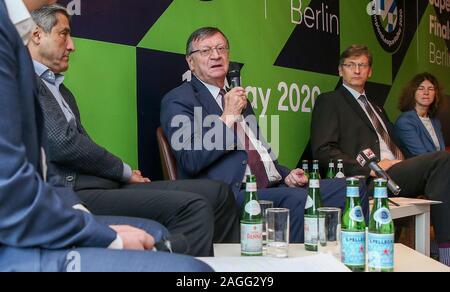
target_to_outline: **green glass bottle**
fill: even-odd
[[[338,159],[337,164],[337,172],[335,177],[338,178],[345,178],[345,174],[343,161],[342,159]]]
[[[333,160],[331,159],[330,158],[328,169],[326,178],[328,179],[332,179],[335,178],[336,174],[335,168],[335,164]]]
[[[347,193],[345,210],[342,217],[341,246],[341,252],[342,262],[350,269],[355,272],[364,272],[365,268],[366,258],[365,254],[366,250],[366,224],[364,218],[359,191],[359,178],[352,177],[347,179]]]
[[[306,177],[308,178],[310,177],[309,170],[309,161],[307,160],[303,160],[302,163],[302,168]]]
[[[309,251],[318,251],[318,213],[317,209],[322,207],[321,197],[320,192],[320,182],[318,172],[313,172],[310,174],[308,195],[304,213],[304,237],[305,249]]]
[[[319,161],[317,160],[313,160],[313,167],[312,172],[316,173],[317,174],[317,178],[320,180],[321,178],[319,168]]]
[[[263,254],[262,231],[262,218],[261,209],[258,201],[257,192],[256,177],[253,175],[246,175],[246,191],[245,195],[244,208],[242,212],[240,224],[241,228],[241,256],[260,256]]]
[[[373,208],[370,217],[368,239],[368,269],[372,272],[394,272],[394,236],[395,230],[394,225],[389,208],[388,200],[387,183],[386,179],[377,179],[374,181],[375,187]]]

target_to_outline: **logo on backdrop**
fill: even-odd
[[[404,0],[373,0],[368,4],[367,9],[368,14],[371,15],[372,23],[378,41],[385,51],[392,53],[396,52],[400,46],[402,42],[405,30],[405,9]]]

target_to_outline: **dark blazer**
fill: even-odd
[[[413,110],[402,113],[396,121],[395,128],[396,133],[401,143],[401,146],[404,151],[409,157],[437,151],[436,147],[428,131],[423,124],[415,110]],[[430,118],[438,139],[441,151],[445,151],[445,144],[440,122],[437,118]]]
[[[43,121],[38,107],[35,103],[37,92],[32,63],[28,51],[10,20],[3,0],[0,0],[0,162],[0,270],[9,269],[11,265],[21,265],[22,270],[39,270],[40,248],[59,249],[75,246],[88,247],[107,247],[116,237],[116,233],[111,229],[96,222],[90,214],[72,209],[72,205],[76,197],[69,189],[57,189],[53,188],[43,181],[40,168],[41,155],[40,138],[43,134],[38,130]],[[29,253],[29,261],[22,263],[15,262],[14,252],[7,252],[8,256],[2,256],[3,249],[19,248],[21,256],[25,252]]]
[[[163,98],[161,106],[161,124],[167,138],[171,145],[177,161],[178,174],[180,178],[208,178],[224,182],[231,186],[235,194],[239,193],[247,164],[247,153],[242,150],[236,150],[236,138],[234,134],[219,118],[223,112],[207,88],[194,75],[192,81],[184,83],[177,88],[171,91]],[[227,139],[216,139],[216,144],[222,147],[217,150],[208,150],[202,145],[199,150],[195,150],[195,144],[200,145],[210,129],[217,125],[222,128],[221,137],[227,137]],[[179,141],[182,130],[188,139],[183,142],[185,149],[174,149],[174,144],[170,141]],[[289,174],[290,170],[282,166],[275,160],[275,166],[284,179]],[[253,109],[249,105],[243,114],[245,118],[251,118],[254,114]],[[173,118],[177,116],[183,117],[184,125],[178,124],[171,126]],[[252,131],[257,134],[259,140],[270,150],[269,146],[260,134],[258,128]],[[200,120],[194,120],[194,110],[201,111]],[[204,121],[211,114],[211,125],[204,126]]]
[[[322,94],[317,98],[312,116],[311,131],[311,145],[314,158],[320,160],[322,166],[325,166],[329,159],[344,159],[346,176],[361,175],[369,176],[370,168],[363,168],[356,162],[356,157],[360,151],[367,148],[371,148],[378,157],[380,157],[380,147],[377,133],[367,115],[353,96],[345,87],[341,86],[338,90]],[[383,108],[379,106],[368,96],[369,100],[385,124],[389,134],[396,144],[399,145],[394,133],[394,128],[387,116]]]
[[[53,95],[42,80],[38,76],[39,97],[39,101],[44,117],[44,123],[48,139],[49,179],[53,185],[68,186],[73,186],[79,177],[87,178],[87,175],[100,177],[116,181],[121,181],[123,173],[123,164],[122,160],[109,152],[104,148],[95,143],[90,137],[82,125],[79,110],[75,98],[68,88],[63,85],[60,86],[60,92],[76,117],[76,125],[73,125],[68,122],[61,108]]]

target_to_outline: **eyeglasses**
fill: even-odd
[[[218,55],[222,55],[226,54],[229,50],[228,46],[220,45],[219,46],[213,47],[208,47],[201,49],[195,50],[189,53],[189,55],[199,52],[202,57],[208,57],[212,54],[213,50],[216,50]]]
[[[417,89],[417,91],[423,91],[427,90],[428,91],[435,91],[435,87],[429,87],[419,86]]]
[[[365,69],[369,68],[369,64],[365,63],[345,63],[341,65],[347,69],[350,69],[355,70],[356,68],[361,69]]]

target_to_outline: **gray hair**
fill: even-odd
[[[57,23],[57,14],[60,13],[66,16],[70,21],[70,16],[66,8],[60,5],[56,4],[51,4],[53,5],[48,5],[41,8],[32,12],[31,15],[35,23],[40,27],[47,33],[50,33],[53,28]]]
[[[227,37],[225,35],[220,29],[213,27],[203,27],[199,29],[198,29],[191,34],[187,42],[186,49],[186,56],[189,56],[193,51],[193,43],[200,40],[200,41],[219,33],[224,37],[227,43],[227,47],[229,48],[229,41]]]

